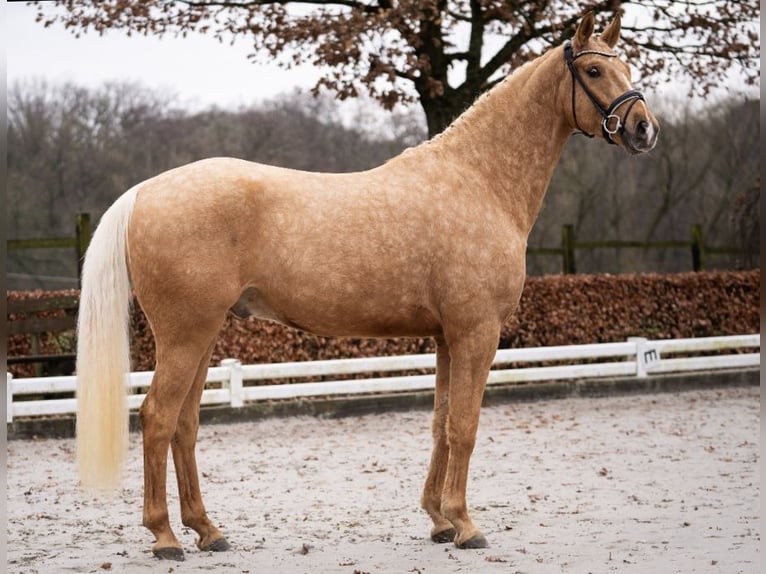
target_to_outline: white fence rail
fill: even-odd
[[[742,352],[760,347],[760,334],[671,340],[649,340],[642,338],[632,338],[625,342],[600,344],[498,350],[488,380],[488,385],[604,377],[646,377],[652,374],[739,368],[760,367],[760,352]],[[428,390],[434,387],[434,374],[397,376],[298,383],[263,383],[284,379],[369,373],[400,372],[435,368],[435,354],[252,365],[242,365],[237,359],[225,359],[219,367],[210,367],[206,381],[220,388],[208,388],[203,393],[202,404],[242,407],[246,402],[306,397]],[[15,379],[7,373],[7,420],[44,415],[70,415],[76,412],[76,398],[56,398],[56,395],[75,392],[77,379],[73,376]],[[128,382],[131,392],[128,397],[129,408],[137,410],[145,396],[144,391],[151,384],[152,372],[136,372],[129,375]],[[519,364],[547,362],[565,363],[551,366],[523,367]],[[737,349],[737,353],[709,355],[705,352]],[[49,394],[55,395],[50,398],[37,398]],[[604,362],[592,362],[601,359],[610,359]]]

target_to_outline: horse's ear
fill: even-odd
[[[621,24],[621,18],[619,13],[617,13],[612,21],[603,32],[600,37],[610,48],[614,48],[620,36]]]
[[[593,33],[594,29],[594,11],[588,11],[583,18],[578,26],[573,42],[574,47],[576,51],[583,48]]]

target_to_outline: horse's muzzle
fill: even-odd
[[[635,154],[648,152],[654,148],[656,144],[659,132],[659,125],[654,118],[649,117],[645,118],[637,119],[630,127],[626,127],[622,135],[625,148],[630,152]]]

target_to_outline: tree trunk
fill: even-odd
[[[449,89],[445,94],[434,96],[427,94],[420,93],[420,102],[425,113],[429,139],[444,131],[456,118],[466,110],[481,93],[478,90],[476,94],[470,94],[461,90],[453,90]]]

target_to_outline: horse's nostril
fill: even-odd
[[[637,124],[636,133],[637,136],[642,139],[645,139],[647,136],[649,125],[648,121],[642,120]]]

